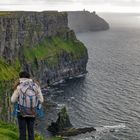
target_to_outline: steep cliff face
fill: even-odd
[[[52,37],[61,34],[62,37],[64,33],[65,34],[66,34],[68,30],[67,23],[67,17],[66,13],[59,13],[59,14],[56,12],[43,12],[39,13],[35,12],[9,12],[7,13],[1,12],[0,17],[0,55],[4,57],[7,60],[13,60],[13,58],[17,57],[17,50],[22,47],[32,47],[40,42],[46,37]]]
[[[68,28],[68,22],[67,13],[63,12],[52,11],[50,12],[0,12],[0,64],[1,68],[0,70],[2,78],[0,80],[5,80],[14,78],[21,69],[27,70],[44,84],[44,83],[49,82],[51,83],[62,79],[71,76],[75,76],[82,73],[86,73],[86,66],[88,57],[87,50],[83,44],[77,40],[73,31]]]
[[[72,12],[68,12],[68,21],[70,29],[73,29],[76,33],[79,32],[95,31],[105,30],[109,29],[109,25],[105,20],[98,16],[95,12],[91,12],[91,13],[87,11],[70,11]]]
[[[86,73],[86,66],[88,58],[87,49],[82,43],[77,40],[75,35],[73,31],[68,28],[68,22],[67,13],[63,12],[61,13],[54,11],[49,12],[0,12],[0,115],[0,119],[13,122],[13,117],[12,119],[11,112],[13,107],[11,106],[10,99],[12,91],[12,84],[18,76],[19,71],[23,70],[27,70],[31,73],[33,77],[40,81],[41,85],[46,85],[47,83],[51,84],[60,80],[64,79],[81,74]]]

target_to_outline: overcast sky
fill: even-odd
[[[83,9],[91,11],[104,12],[139,12],[140,14],[140,0],[0,0],[0,9],[1,11],[6,10],[27,10],[34,11],[53,10],[64,11],[79,10],[83,10]]]

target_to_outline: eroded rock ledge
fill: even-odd
[[[69,136],[67,137],[72,136],[73,136],[86,133],[89,132],[95,131],[97,130],[93,127],[78,128],[74,128],[71,123],[67,112],[66,107],[65,107],[63,108],[62,108],[60,112],[58,114],[58,118],[56,122],[52,122],[50,126],[46,129],[49,131],[54,135]]]

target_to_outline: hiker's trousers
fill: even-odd
[[[19,135],[19,140],[26,140],[26,132],[28,132],[28,140],[35,140],[34,135],[34,128],[35,118],[31,117],[26,117],[18,116],[18,120],[19,130],[20,137]]]

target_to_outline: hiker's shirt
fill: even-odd
[[[20,89],[18,85],[16,89],[15,89],[13,94],[11,98],[11,102],[14,103],[18,101],[19,93],[20,95]],[[43,97],[40,86],[38,86],[38,90],[37,88],[38,92],[37,97],[40,102],[43,103],[44,100]],[[20,79],[20,83],[28,82],[29,80],[29,82],[34,80],[27,78],[20,78],[19,81]]]

